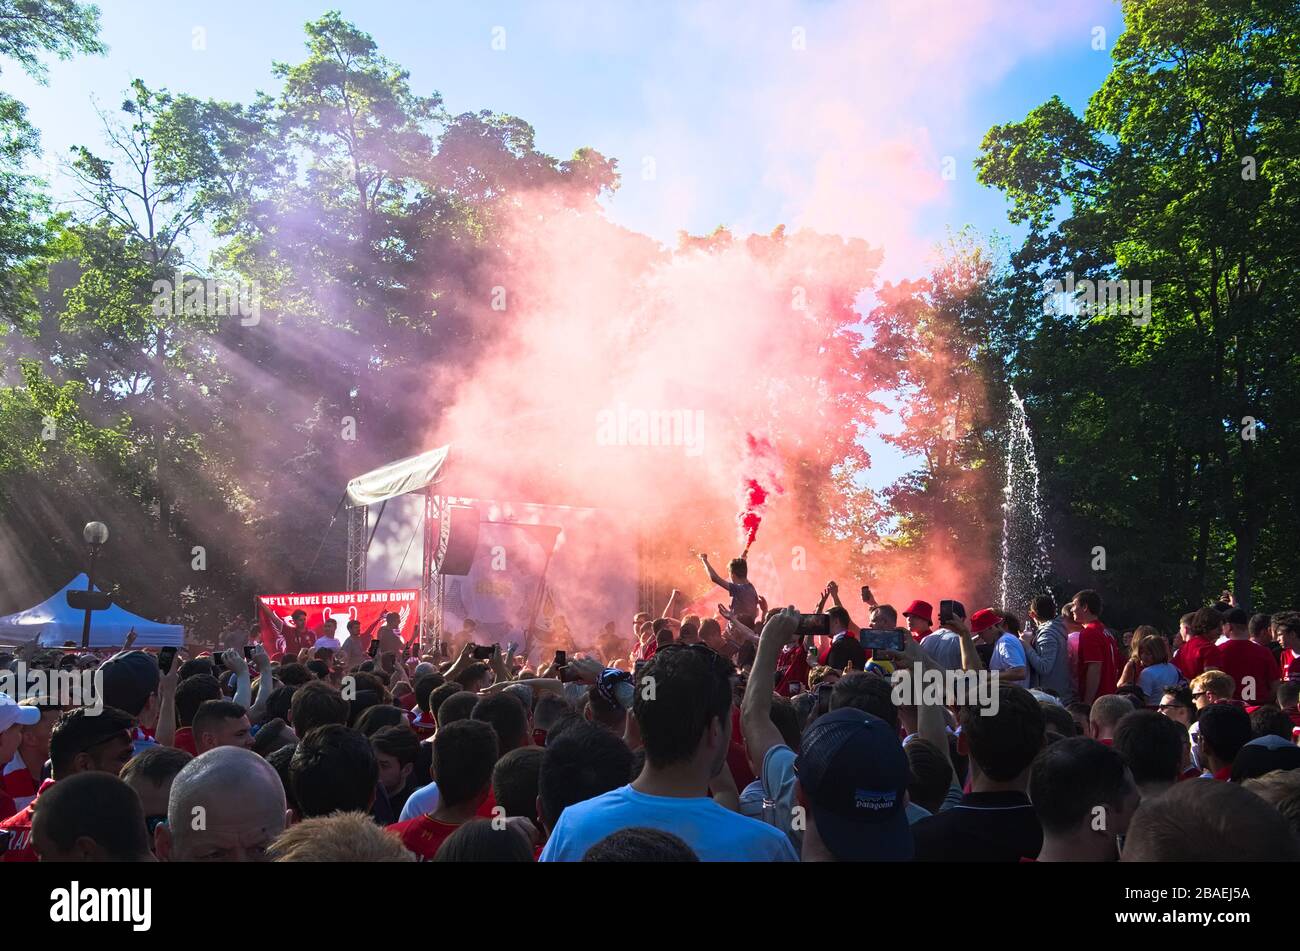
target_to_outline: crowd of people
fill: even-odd
[[[1062,609],[1046,594],[1023,606],[1024,617],[1002,608],[912,600],[902,612],[862,591],[865,616],[855,621],[832,581],[812,613],[767,605],[736,558],[723,577],[704,559],[709,577],[731,596],[710,616],[688,613],[675,593],[659,618],[638,613],[626,635],[607,625],[591,651],[531,662],[494,646],[465,642],[453,659],[400,642],[394,628],[324,632],[296,654],[270,654],[260,642],[161,663],[155,652],[127,648],[105,659],[23,646],[0,658],[0,670],[79,666],[96,672],[98,703],[74,707],[51,695],[0,698],[0,861],[1040,861],[1291,860],[1300,858],[1300,613],[1249,616],[1228,599],[1187,613],[1171,637],[1152,627],[1112,631],[1099,593],[1080,590]],[[913,689],[923,681],[948,685],[938,690]]]

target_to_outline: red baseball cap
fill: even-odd
[[[1003,619],[1001,615],[990,608],[986,608],[975,612],[970,620],[972,634],[977,634],[995,625],[1002,623]]]
[[[924,620],[928,624],[933,624],[933,608],[931,604],[922,600],[915,600],[902,612],[904,616],[914,616]]]

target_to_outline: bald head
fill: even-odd
[[[283,786],[277,773],[264,759],[240,747],[217,747],[191,760],[175,777],[170,792],[167,824],[158,828],[158,857],[171,861],[262,861],[266,846],[286,827],[286,801]]]

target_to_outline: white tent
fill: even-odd
[[[80,647],[84,620],[84,611],[75,610],[67,604],[66,591],[85,591],[88,578],[83,572],[47,600],[31,608],[0,618],[0,643],[26,643],[37,637],[42,647],[59,647],[70,641]],[[136,632],[135,647],[183,646],[183,626],[155,622],[133,614],[113,603],[110,608],[92,613],[90,644],[92,648],[121,646],[132,627]]]
[[[444,446],[427,452],[393,462],[351,480],[347,486],[347,498],[350,506],[372,505],[403,494],[420,490],[438,481],[447,459],[450,446]]]

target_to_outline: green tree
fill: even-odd
[[[1045,444],[1053,495],[1061,504],[1076,551],[1100,544],[1123,557],[1121,571],[1111,558],[1106,582],[1148,587],[1171,613],[1213,595],[1228,581],[1241,605],[1289,603],[1300,590],[1296,569],[1283,541],[1296,531],[1295,481],[1285,460],[1300,425],[1296,370],[1300,328],[1294,317],[1300,247],[1294,240],[1300,199],[1300,92],[1294,66],[1300,53],[1300,9],[1288,0],[1237,3],[1124,0],[1125,30],[1112,49],[1113,69],[1080,118],[1055,97],[1018,122],[990,129],[977,165],[980,180],[1008,195],[1011,219],[1029,226],[1010,288],[1019,321],[1035,329],[1018,349],[1016,368]],[[1066,306],[1061,313],[1042,313],[1042,281],[1063,281],[1069,272],[1078,280],[1150,280],[1150,323],[1111,308]]]

